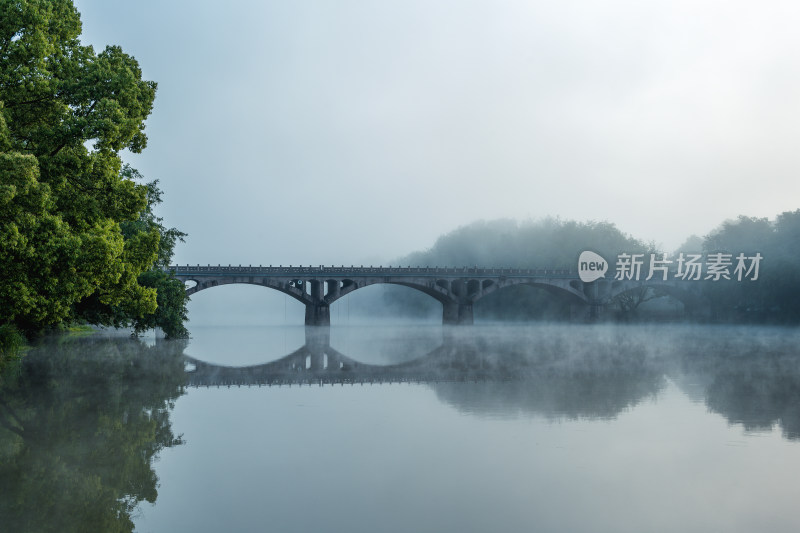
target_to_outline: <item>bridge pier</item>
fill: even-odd
[[[305,326],[330,326],[330,310],[329,305],[325,302],[324,297],[325,282],[317,279],[312,279],[308,281],[309,285],[309,290],[310,302],[306,303],[305,316]]]
[[[473,307],[472,303],[462,304],[454,302],[443,303],[443,318],[442,323],[445,325],[472,325],[474,322]]]
[[[330,308],[327,304],[321,303],[311,303],[306,304],[305,313],[305,326],[330,326]]]

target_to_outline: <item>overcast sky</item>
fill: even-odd
[[[167,223],[189,233],[188,243],[178,246],[175,259],[178,263],[327,264],[385,262],[432,245],[438,236],[477,219],[559,217],[582,220],[610,220],[625,232],[672,250],[691,234],[705,234],[724,220],[742,214],[768,217],[800,207],[798,131],[800,121],[800,3],[794,1],[464,1],[149,1],[75,0],[83,21],[83,40],[99,49],[116,43],[140,62],[145,78],[159,83],[155,107],[147,123],[148,149],[124,157],[149,179],[159,179],[166,198],[161,212]]]

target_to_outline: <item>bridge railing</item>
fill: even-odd
[[[368,275],[429,276],[433,275],[495,277],[500,276],[553,277],[577,277],[577,272],[566,269],[531,269],[496,267],[475,267],[404,266],[343,266],[290,266],[214,265],[177,265],[168,267],[166,271],[173,271],[177,275],[222,275],[313,276],[338,275],[343,276],[354,275],[359,276]]]

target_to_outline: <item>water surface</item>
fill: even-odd
[[[1,518],[16,531],[265,531],[637,531],[799,531],[800,515],[794,511],[800,491],[800,336],[796,329],[692,326],[481,326],[451,329],[429,326],[334,327],[328,332],[293,327],[196,329],[188,343],[98,335],[84,338],[49,340],[28,355],[18,380],[5,383],[0,406]]]

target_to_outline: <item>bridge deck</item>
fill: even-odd
[[[300,276],[320,277],[333,276],[366,277],[379,276],[402,277],[435,277],[440,276],[474,278],[520,277],[531,278],[553,278],[574,279],[578,277],[577,272],[564,269],[531,269],[509,268],[459,267],[423,267],[343,266],[254,266],[212,265],[200,266],[178,265],[168,267],[167,271],[172,271],[179,276],[201,275],[212,276],[242,276],[240,275],[275,277]]]

